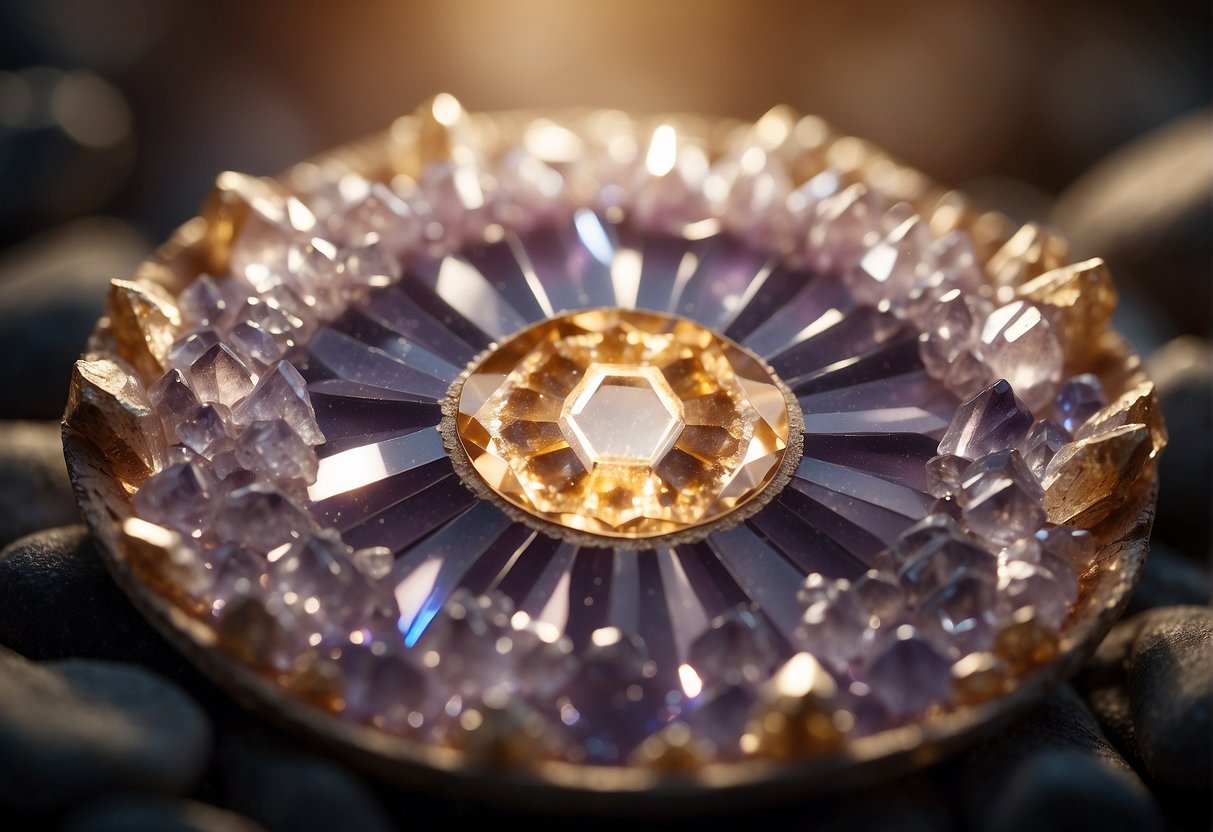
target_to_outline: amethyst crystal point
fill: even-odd
[[[991,454],[976,461],[966,469],[959,499],[963,509],[966,523],[973,531],[985,539],[1001,545],[1008,545],[1016,540],[1033,534],[1045,522],[1045,514],[1042,504],[1044,493],[1032,472],[1017,451],[1009,450]]]
[[[357,720],[370,723],[389,731],[403,733],[421,728],[432,714],[432,700],[427,697],[428,686],[425,673],[409,661],[405,654],[380,644],[351,644],[340,649],[337,661],[342,673],[344,709],[346,714]]]
[[[1042,479],[1048,464],[1060,449],[1070,440],[1064,429],[1052,420],[1041,420],[1036,422],[1026,438],[1020,443],[1019,448],[1026,464],[1038,481]]]
[[[1092,374],[1082,374],[1071,378],[1062,384],[1057,394],[1055,402],[1055,410],[1062,427],[1072,436],[1092,416],[1108,404],[1100,380]]]
[[[862,640],[868,623],[866,617],[849,592],[844,590],[822,598],[811,604],[806,611],[802,623],[795,633],[799,647],[814,656],[825,666],[841,671],[856,657],[862,646]]]
[[[752,609],[736,608],[716,618],[709,629],[692,642],[688,651],[688,661],[705,688],[720,684],[757,684],[768,678],[779,657],[769,626]]]
[[[894,622],[901,613],[905,604],[904,594],[896,579],[879,570],[871,569],[853,583],[851,592],[860,609],[869,616],[869,626],[872,626],[872,618],[881,628]]]
[[[284,544],[293,543],[308,531],[314,530],[315,526],[309,515],[281,491],[269,484],[256,483],[234,490],[226,499],[215,521],[215,530],[220,539],[231,542],[241,541],[254,550],[263,554],[271,553]]]
[[[1016,446],[1027,434],[1033,423],[1031,412],[1015,394],[1010,384],[1005,379],[1001,379],[962,404],[955,414],[939,445],[939,453],[973,459]]]
[[[1010,561],[1000,567],[998,587],[999,599],[1009,613],[1028,606],[1035,608],[1036,618],[1053,629],[1059,627],[1068,614],[1070,607],[1077,598],[1077,589],[1072,581],[1061,580],[1044,566],[1022,561]]]
[[[1011,383],[1030,409],[1039,409],[1051,402],[1061,375],[1063,360],[1061,345],[1050,324],[1037,307],[1023,301],[1016,301],[992,312],[982,327],[980,355],[996,376],[1001,376]]]
[[[930,271],[923,257],[930,243],[930,235],[922,220],[915,216],[906,220],[895,228],[882,240],[865,253],[854,271],[847,273],[857,301],[876,307],[883,299],[895,302],[908,298],[914,288]]]
[[[882,703],[891,717],[898,721],[916,717],[933,704],[948,704],[952,696],[949,660],[939,653],[922,635],[909,626],[899,627],[896,636],[875,655],[865,670],[864,677],[872,692]]]
[[[576,673],[559,693],[556,703],[560,720],[580,742],[585,758],[601,762],[619,762],[647,736],[662,726],[668,719],[664,704],[665,696],[655,678],[655,667],[643,643],[637,637],[628,637],[615,628],[603,628],[594,632]]]
[[[987,649],[993,641],[997,595],[995,585],[987,579],[970,574],[937,589],[918,606],[915,619],[917,626],[939,651],[954,659],[975,651]]]
[[[962,457],[950,455],[937,455],[926,462],[926,469],[928,490],[931,495],[941,499],[959,494],[963,472],[970,462]]]
[[[318,463],[314,452],[284,420],[277,420],[252,422],[237,441],[235,451],[236,459],[243,468],[276,483],[294,480],[308,482],[314,481],[318,468]]]
[[[176,438],[184,445],[200,456],[211,458],[217,453],[230,447],[232,440],[230,424],[231,414],[227,407],[221,404],[206,403],[199,406],[187,414],[176,426]]]
[[[186,462],[173,465],[157,473],[143,483],[133,498],[134,508],[142,518],[190,536],[200,534],[209,524],[217,509],[218,489],[214,478],[203,469],[203,463]]]
[[[200,403],[183,372],[178,369],[173,369],[150,387],[149,396],[156,407],[164,424],[166,436],[171,437],[175,435],[176,425],[197,408]]]
[[[235,409],[233,414],[237,424],[248,425],[256,421],[270,421],[281,418],[309,445],[319,444],[325,440],[318,426],[305,381],[290,363],[282,360],[260,380],[256,386]]]
[[[253,389],[254,377],[248,368],[226,344],[217,343],[202,354],[190,366],[190,376],[193,387],[201,401],[218,403],[230,409]]]
[[[479,697],[498,686],[508,693],[517,688],[516,671],[522,654],[534,646],[537,639],[531,632],[515,630],[511,625],[512,605],[509,598],[497,593],[490,596],[476,596],[464,589],[456,591],[426,628],[413,649],[434,672],[447,690],[466,698]]]
[[[209,603],[212,614],[217,616],[225,609],[243,598],[256,596],[263,592],[268,562],[263,555],[253,553],[240,544],[228,543],[217,547],[209,552],[209,564],[211,576],[210,585],[205,593],[205,600]]]

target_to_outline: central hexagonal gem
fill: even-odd
[[[557,316],[516,333],[476,361],[452,389],[445,430],[454,440],[453,456],[464,481],[486,496],[498,499],[547,531],[630,539],[681,536],[745,507],[761,505],[756,498],[778,479],[791,447],[798,446],[798,413],[794,400],[761,361],[728,339],[686,319],[662,313],[616,309],[596,309]]]
[[[599,464],[642,465],[651,466],[658,462],[672,446],[685,425],[682,414],[682,404],[657,368],[595,363],[590,366],[581,382],[572,390],[562,409],[559,423],[565,438],[588,470]]]

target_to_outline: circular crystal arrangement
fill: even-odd
[[[619,114],[478,126],[443,95],[388,138],[389,160],[302,165],[287,186],[225,173],[207,209],[182,282],[155,263],[111,292],[112,351],[80,363],[66,421],[98,448],[132,497],[122,527],[124,556],[150,584],[208,629],[210,642],[299,700],[427,745],[455,747],[478,757],[684,767],[705,761],[807,755],[1013,690],[1020,676],[1055,656],[1083,574],[1096,569],[1094,536],[1166,442],[1148,381],[1091,373],[1115,297],[1102,263],[1067,264],[1060,240],[1034,225],[1013,234],[869,147],[779,109],[712,148],[673,121],[643,125]]]
[[[789,403],[779,384],[761,362],[736,345],[689,320],[659,313],[607,308],[565,314],[531,326],[490,351],[457,385],[454,422],[457,439],[480,482],[511,505],[559,527],[609,537],[641,539],[680,534],[732,513],[757,496],[778,475],[792,435]]]

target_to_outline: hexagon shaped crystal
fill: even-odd
[[[555,528],[619,538],[648,538],[682,533],[720,518],[750,502],[778,476],[792,433],[788,399],[768,368],[736,344],[687,319],[655,312],[597,309],[558,316],[517,333],[480,359],[457,387],[455,434],[471,468],[471,484]]]

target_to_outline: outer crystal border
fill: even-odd
[[[62,426],[66,461],[78,501],[110,573],[149,622],[212,680],[269,721],[295,731],[378,778],[535,811],[595,810],[626,814],[682,814],[738,807],[738,802],[796,796],[859,784],[927,765],[993,733],[1075,673],[1123,611],[1145,563],[1158,490],[1156,467],[1147,465],[1121,507],[1093,529],[1099,549],[1092,567],[1080,577],[1080,597],[1062,631],[1059,657],[1021,676],[1012,691],[982,704],[963,706],[920,723],[893,729],[849,743],[844,752],[787,761],[760,760],[708,764],[692,773],[537,761],[533,767],[506,765],[488,767],[464,753],[381,732],[304,703],[269,678],[219,650],[215,630],[190,614],[150,578],[122,525],[130,515],[131,487],[114,466],[114,461],[85,433],[89,425],[69,408]],[[175,294],[209,262],[205,219],[198,216],[177,229],[138,270],[136,277]],[[286,172],[281,179],[288,185],[305,177],[307,168],[335,163],[371,176],[391,169],[393,133],[416,134],[417,117],[403,117],[393,129],[330,151]],[[881,190],[921,207],[945,193],[918,172],[900,165],[861,140],[832,136],[861,158],[859,165],[881,166]],[[1109,330],[1093,347],[1088,366],[1117,391],[1147,381],[1139,359],[1119,336]],[[558,112],[505,112],[476,116],[494,137],[515,133],[539,117],[567,123],[586,116],[587,110]],[[984,261],[1006,235],[1005,218],[974,214],[959,195],[947,209],[978,224]],[[740,123],[674,116],[689,132],[707,139],[715,146]],[[83,357],[87,361],[114,357],[116,344],[109,318],[100,320]],[[85,383],[78,372],[72,379],[71,400],[83,394]],[[132,405],[119,394],[113,403],[119,407]]]
[[[456,424],[459,400],[466,380],[501,344],[494,343],[474,357],[451,385],[442,403],[442,418],[438,426],[444,446],[462,483],[479,499],[490,502],[513,519],[548,535],[580,546],[638,550],[677,546],[702,540],[713,533],[734,527],[758,512],[780,493],[791,479],[803,455],[803,413],[794,394],[764,359],[724,336],[714,333],[753,360],[765,371],[783,396],[788,415],[789,435],[779,469],[769,482],[743,504],[718,518],[675,533],[642,537],[607,536],[576,530],[544,519],[506,500],[482,478],[473,465],[459,436]],[[511,334],[508,341],[544,323],[539,322]],[[673,319],[681,316],[663,313]]]

